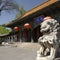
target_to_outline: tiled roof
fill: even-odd
[[[23,16],[17,19],[16,18],[16,23],[19,19],[20,20],[25,17],[29,16],[29,15],[34,13],[40,10],[42,10],[42,9],[47,7],[48,6],[49,6],[58,1],[59,0],[49,0],[41,4],[30,10],[26,12],[25,13]],[[7,26],[14,23],[13,21],[12,23],[9,23],[5,25]]]
[[[31,14],[36,12],[37,11],[42,9],[58,1],[59,0],[49,0],[41,4],[30,10],[25,13],[21,18],[23,18]]]
[[[8,35],[10,33],[6,34],[0,34],[0,37]]]

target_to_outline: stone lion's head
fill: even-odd
[[[58,24],[57,20],[50,18],[46,20],[44,20],[41,24],[41,30],[39,31],[43,32],[43,36],[38,39],[39,42],[40,40],[40,44],[44,45],[45,46],[50,46],[51,44],[51,46],[56,42],[54,40],[58,39],[56,37],[56,33],[58,29],[59,23]]]
[[[59,24],[55,19],[49,18],[51,19],[44,20],[41,24],[41,30],[40,31],[44,33],[52,32],[52,31],[56,30],[56,28]],[[56,24],[57,24],[57,25],[56,26]]]

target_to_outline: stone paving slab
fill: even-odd
[[[39,46],[35,43],[36,44],[30,43],[17,43],[17,47],[13,46],[14,45],[8,46],[0,46],[0,60],[36,60],[36,59],[37,51],[36,53],[37,48],[36,47],[37,47]],[[37,46],[35,47],[33,46]],[[36,49],[36,50],[35,51],[35,49]]]
[[[25,43],[18,43],[17,44],[16,43],[17,47],[28,49],[35,51],[39,50],[40,46],[39,43],[27,43],[23,42]]]

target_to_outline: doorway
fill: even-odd
[[[40,28],[41,26],[40,25],[38,26],[32,30],[32,36],[33,42],[38,42],[39,37],[40,37],[44,34],[40,32]]]

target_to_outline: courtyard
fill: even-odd
[[[37,49],[36,48],[38,44],[31,44],[31,43],[28,43],[28,46],[27,46],[27,43],[20,44],[21,45],[21,47],[19,46],[18,47],[14,47],[14,46],[0,46],[0,60],[36,60],[36,55],[37,53],[36,52]],[[29,47],[31,47],[30,49]],[[35,46],[35,49],[34,46]],[[28,47],[28,46],[30,46]],[[33,46],[32,46],[33,45]],[[31,46],[32,46],[32,47]]]

